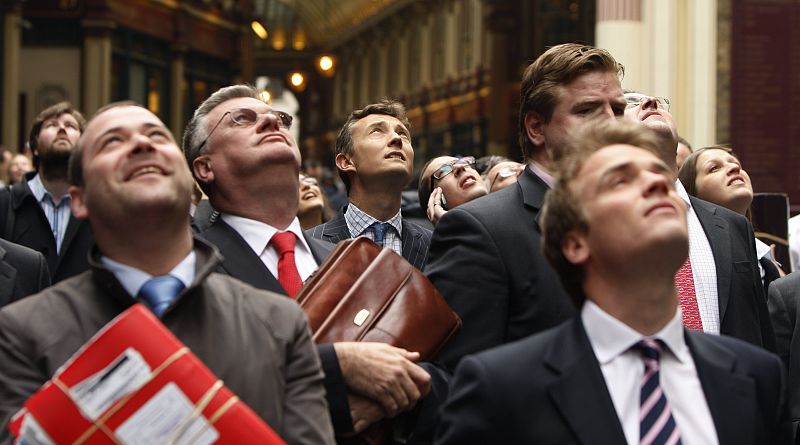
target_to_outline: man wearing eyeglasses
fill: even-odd
[[[425,271],[433,283],[463,320],[463,328],[457,337],[445,346],[438,359],[452,369],[463,356],[519,339],[554,326],[572,316],[575,310],[558,280],[541,253],[538,220],[545,194],[552,185],[552,157],[559,154],[568,135],[589,122],[612,121],[624,113],[625,105],[620,82],[623,69],[609,53],[601,49],[578,44],[562,44],[549,49],[526,69],[521,84],[521,107],[519,117],[519,138],[527,164],[516,184],[463,205],[445,214],[436,226]]]
[[[435,225],[438,221],[447,211],[472,200],[487,195],[487,189],[475,167],[475,158],[471,156],[454,158],[450,156],[442,156],[431,159],[423,166],[418,186],[418,194],[421,205],[428,207],[426,213],[429,220]]]
[[[720,206],[689,196],[680,181],[676,179],[676,190],[688,207],[687,215],[690,241],[689,258],[676,275],[676,279],[685,326],[690,329],[733,336],[770,350],[775,351],[775,339],[768,311],[756,255],[752,228],[746,218]],[[626,89],[624,96],[626,101],[625,118],[654,130],[660,139],[663,159],[676,175],[678,170],[676,157],[678,142],[677,129],[670,111],[670,102],[666,98],[650,96]]]
[[[405,108],[398,102],[385,100],[352,112],[338,134],[335,146],[336,164],[341,178],[347,188],[349,203],[335,218],[313,229],[312,236],[333,243],[363,235],[382,246],[391,248],[420,270],[424,265],[430,242],[431,231],[405,220],[400,212],[402,191],[412,178],[413,170],[414,152],[411,141],[410,124],[405,114]]]
[[[292,120],[288,114],[275,110],[258,98],[258,92],[247,84],[221,88],[201,104],[188,124],[183,139],[184,153],[198,183],[220,215],[200,236],[218,247],[224,256],[220,270],[257,288],[270,290],[293,297],[333,248],[332,244],[312,238],[302,231],[298,220],[300,152],[289,130]],[[428,391],[430,376],[412,361],[419,358],[419,354],[380,343],[344,342],[317,346],[324,372],[328,404],[337,434],[359,431],[385,415],[391,417],[412,407],[420,397]]]

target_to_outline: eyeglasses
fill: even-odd
[[[624,96],[626,103],[626,107],[632,107],[640,105],[649,100],[653,99],[656,101],[658,109],[666,111],[669,111],[670,107],[670,102],[667,98],[661,97],[657,97],[649,96],[637,93],[625,93]]]
[[[258,114],[263,114],[272,115],[276,117],[280,126],[287,129],[291,128],[293,117],[288,113],[276,110],[268,110],[264,113],[260,113],[248,108],[239,108],[230,110],[223,114],[204,140],[198,146],[198,151],[206,144],[210,137],[226,116],[230,116],[231,121],[238,126],[246,127],[255,124],[258,119]]]
[[[471,156],[461,157],[441,166],[432,174],[432,178],[437,180],[441,180],[448,175],[454,170],[456,166],[474,167],[475,163],[475,158]]]
[[[302,176],[300,179],[300,183],[301,185],[312,186],[319,186],[319,184],[317,180],[313,177],[307,176]]]
[[[513,167],[506,167],[502,169],[495,175],[490,184],[489,189],[491,191],[495,182],[499,179],[504,179],[509,177],[518,175],[521,170],[518,165]]]

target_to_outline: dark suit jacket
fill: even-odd
[[[437,436],[436,444],[626,444],[625,437],[599,366],[579,317],[557,327],[520,341],[465,358],[458,367],[449,399],[442,411],[442,421]],[[686,337],[719,439],[719,444],[785,444],[790,433],[785,400],[785,378],[779,359],[772,354],[735,339],[687,331]]]
[[[426,259],[431,241],[431,231],[403,219],[402,224],[402,232],[401,236],[402,244],[402,256],[414,266],[418,269],[422,270]],[[344,216],[345,207],[332,220],[310,229],[310,235],[315,238],[335,244],[343,240],[351,238]]]
[[[777,352],[783,361],[788,370],[790,413],[795,426],[794,430],[797,438],[800,439],[798,432],[800,425],[800,303],[800,272],[794,272],[773,282],[769,289],[769,309],[776,337]]]
[[[40,253],[31,249],[0,239],[0,307],[29,295],[36,293],[50,285],[50,276],[44,256]]]
[[[756,255],[752,228],[746,218],[727,209],[690,196],[691,203],[706,234],[711,247],[716,265],[721,334],[732,336],[765,348],[775,352],[775,338],[770,320]]]
[[[463,327],[459,334],[445,346],[439,356],[439,360],[452,370],[462,356],[518,339],[557,325],[574,314],[574,307],[563,289],[557,276],[541,253],[539,227],[537,221],[548,186],[527,167],[515,185],[462,205],[447,212],[435,227],[425,273],[463,321]]]
[[[44,213],[29,187],[27,182],[37,173],[31,172],[26,175],[22,182],[16,184],[10,189],[3,189],[0,193],[0,237],[6,232],[7,214],[10,199],[14,214],[13,232],[7,239],[12,242],[34,249],[42,253],[46,259],[52,282],[55,283],[89,269],[88,255],[93,243],[93,237],[88,222],[70,217],[62,244],[60,255],[56,253],[56,245],[51,228]]]
[[[271,274],[260,258],[237,232],[220,218],[216,218],[215,222],[206,230],[196,236],[215,245],[220,252],[223,258],[217,271],[234,277],[256,288],[268,290],[284,295],[288,295],[275,276]],[[350,416],[345,383],[332,344],[317,345],[317,347],[325,376],[326,395],[335,429],[338,433],[352,431],[352,420]],[[333,249],[332,244],[312,238],[305,231],[305,236],[314,257],[318,264],[323,262]]]

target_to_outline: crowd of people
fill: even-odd
[[[521,82],[519,138],[524,164],[500,157],[440,156],[429,160],[420,171],[417,194],[428,224],[419,224],[403,213],[404,191],[414,175],[413,132],[402,103],[386,99],[352,112],[338,133],[333,151],[341,188],[314,163],[304,163],[291,132],[292,116],[269,106],[250,85],[222,87],[199,105],[179,142],[157,116],[133,101],[108,104],[87,120],[66,102],[41,111],[29,137],[34,169],[0,193],[0,443],[12,442],[6,425],[29,397],[107,323],[141,301],[254,412],[289,444],[358,443],[367,428],[391,418],[385,443],[795,444],[800,413],[800,364],[796,274],[785,275],[764,244],[756,239],[748,218],[754,189],[744,168],[729,146],[695,148],[680,139],[666,99],[621,88],[625,68],[603,49],[572,43],[551,47],[525,69]],[[315,343],[295,297],[340,241],[361,236],[393,251],[424,273],[464,323],[462,329],[430,360],[422,361],[418,352],[375,342]],[[158,287],[158,299],[145,290]]]

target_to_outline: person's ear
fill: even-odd
[[[89,214],[89,211],[86,205],[84,191],[83,187],[75,186],[74,185],[69,187],[68,191],[71,197],[70,204],[72,213],[76,218],[84,220],[88,218]]]
[[[205,183],[210,183],[214,181],[214,174],[210,157],[202,155],[195,159],[192,163],[192,169],[195,177],[197,181]]]
[[[546,142],[544,133],[545,121],[539,113],[532,111],[526,113],[524,120],[526,133],[528,138],[534,146],[539,147],[543,146]]]
[[[575,229],[573,229],[567,233],[562,241],[562,253],[566,259],[566,260],[575,265],[581,265],[586,263],[590,257],[590,250],[584,234]]]
[[[337,167],[340,171],[349,172],[353,173],[353,174],[357,173],[356,167],[348,156],[342,153],[336,154],[335,162]]]

